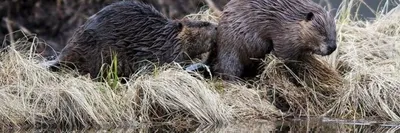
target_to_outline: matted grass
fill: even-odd
[[[374,22],[352,21],[348,19],[344,19],[338,23],[338,27],[340,40],[340,47],[339,52],[333,62],[335,63],[340,71],[343,75],[344,79],[347,83],[343,86],[344,90],[340,93],[340,97],[331,108],[327,114],[337,117],[352,118],[376,117],[396,121],[400,120],[399,103],[400,97],[400,38],[399,34],[400,28],[400,8],[396,7],[388,13],[378,16]]]
[[[128,83],[124,84],[109,82],[94,82],[84,75],[80,76],[75,71],[65,70],[58,72],[51,72],[40,66],[38,58],[28,52],[20,52],[10,48],[0,56],[0,99],[0,112],[1,126],[23,127],[28,126],[73,128],[80,127],[100,127],[133,126],[139,123],[167,123],[176,126],[186,127],[201,124],[226,124],[231,122],[235,119],[266,118],[274,119],[271,114],[279,113],[275,107],[266,100],[262,100],[255,90],[247,89],[242,86],[232,85],[221,93],[217,92],[219,85],[207,81],[197,74],[184,71],[179,65],[171,64],[158,68],[152,72],[143,74],[133,74]],[[33,43],[21,39],[14,44],[22,45],[28,45]]]
[[[371,119],[395,121],[400,120],[400,35],[400,7],[394,9],[389,13],[378,16],[376,21],[370,22],[359,20],[352,18],[348,11],[355,1],[350,0],[344,2],[338,13],[337,20],[338,42],[338,50],[328,57],[310,56],[304,56],[300,62],[295,63],[296,69],[290,70],[279,60],[270,54],[264,61],[264,72],[252,82],[227,83],[222,81],[205,79],[199,74],[186,72],[178,64],[171,64],[160,67],[153,71],[134,74],[126,84],[121,84],[117,82],[94,82],[84,75],[78,76],[75,71],[66,70],[59,72],[50,72],[39,65],[41,58],[29,51],[17,50],[22,46],[29,47],[37,42],[34,36],[28,36],[13,43],[16,47],[5,49],[0,56],[0,127],[23,127],[27,126],[44,127],[61,127],[65,128],[80,127],[124,127],[135,126],[140,123],[150,124],[165,123],[179,127],[194,127],[198,125],[217,124],[228,124],[234,122],[252,121],[256,119],[273,120],[287,116],[324,116],[351,119]],[[199,19],[218,22],[218,17],[211,14],[208,10],[198,14],[188,15],[192,19]]]

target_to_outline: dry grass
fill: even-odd
[[[384,15],[378,17],[376,21],[372,22],[352,21],[345,19],[339,22],[338,26],[340,41],[340,47],[339,52],[334,62],[337,64],[338,68],[343,74],[344,79],[347,83],[343,87],[345,90],[341,92],[340,97],[328,113],[330,115],[338,117],[351,118],[363,118],[368,116],[373,117],[373,116],[389,120],[400,121],[400,107],[399,103],[400,91],[400,41],[399,35],[400,27],[400,8],[398,7]]]
[[[257,91],[237,86],[225,89],[223,93],[217,92],[219,84],[208,82],[196,73],[189,73],[185,71],[178,65],[172,64],[161,67],[151,73],[141,74],[133,74],[127,84],[108,82],[94,82],[86,76],[78,76],[77,71],[65,70],[61,72],[51,72],[39,66],[40,58],[28,51],[20,51],[10,48],[2,52],[0,62],[0,102],[0,126],[22,127],[26,126],[71,128],[86,127],[97,127],[134,126],[140,123],[154,124],[159,122],[187,128],[191,126],[213,124],[228,124],[236,119],[243,120],[253,118],[264,118],[275,119],[270,116],[279,116],[277,109],[267,101],[260,98]],[[38,42],[31,42],[21,39],[14,44],[27,46]]]
[[[372,118],[396,121],[400,120],[400,44],[400,8],[396,8],[389,13],[379,16],[375,22],[368,22],[355,19],[350,16],[347,7],[351,5],[356,1],[346,1],[340,10],[337,19],[338,41],[339,49],[329,57],[306,56],[298,62],[286,65],[273,56],[268,56],[265,60],[264,72],[252,83],[239,82],[233,83],[204,79],[199,74],[185,72],[179,65],[173,64],[160,67],[152,72],[133,74],[127,85],[114,82],[94,82],[85,76],[77,76],[76,72],[68,70],[60,72],[51,72],[39,66],[40,58],[29,51],[23,51],[11,48],[0,53],[0,127],[19,127],[23,126],[50,127],[113,127],[117,126],[122,127],[136,126],[140,123],[153,124],[161,122],[180,127],[191,127],[199,125],[216,124],[228,124],[233,122],[260,119],[272,120],[289,115],[294,116],[326,116],[351,119]],[[218,18],[207,10],[201,13],[188,16],[193,19],[199,19],[218,22]],[[16,47],[23,46],[30,46],[39,42],[30,36],[19,40],[13,43]]]
[[[273,56],[269,56],[265,61],[264,73],[262,73],[258,84],[260,84],[259,90],[264,90],[272,103],[280,109],[292,113],[296,116],[313,116],[323,114],[330,106],[330,104],[339,98],[338,93],[342,91],[342,84],[343,84],[341,76],[328,64],[323,60],[315,56],[307,55],[302,58],[302,60],[288,64],[285,64]]]
[[[76,77],[71,74],[65,73],[59,74],[50,72],[40,67],[25,55],[15,51],[10,50],[1,56],[1,70],[0,74],[1,80],[0,84],[1,98],[0,116],[2,120],[0,125],[19,125],[28,124],[32,125],[43,124],[51,126],[58,126],[53,124],[61,124],[72,127],[83,126],[97,126],[120,125],[148,122],[170,120],[177,119],[169,116],[180,116],[185,117],[192,116],[193,120],[203,123],[225,123],[229,121],[231,116],[230,110],[222,101],[219,96],[205,81],[197,79],[189,74],[175,67],[160,68],[160,72],[156,74],[146,75],[137,75],[126,85],[119,85],[117,89],[106,83],[94,82],[83,76]],[[156,120],[161,118],[164,120]]]

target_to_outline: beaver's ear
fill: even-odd
[[[308,14],[307,12],[306,19],[307,22],[312,20],[314,17],[314,13],[310,12]]]

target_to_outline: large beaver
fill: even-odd
[[[312,53],[320,55],[330,55],[336,48],[336,35],[334,18],[332,17],[319,5],[310,0],[231,0],[225,7],[217,31],[217,43],[212,47],[209,57],[205,63],[211,67],[212,73],[221,76],[222,79],[231,80],[255,75],[259,66],[259,62],[252,60],[252,58],[265,58],[265,55],[272,52],[279,58],[287,61],[292,60],[296,60],[303,55]]]
[[[77,68],[81,74],[85,74],[89,73],[91,77],[97,77],[103,64],[110,65],[114,55],[117,57],[118,70],[118,76],[127,77],[143,65],[149,65],[149,62],[160,64],[174,62],[182,62],[208,51],[211,43],[214,43],[216,34],[216,24],[203,21],[197,21],[184,19],[180,20],[173,20],[169,19],[159,12],[152,6],[140,2],[130,1],[122,1],[111,4],[105,7],[97,13],[89,18],[85,24],[79,27],[55,61],[50,62],[43,64],[52,66],[62,64],[68,64]]]

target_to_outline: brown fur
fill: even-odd
[[[162,64],[173,62],[184,62],[191,58],[208,51],[211,44],[215,39],[212,38],[216,35],[216,25],[208,22],[185,20],[170,20],[151,6],[137,2],[127,1],[123,1],[112,4],[104,8],[93,16],[82,26],[78,29],[69,41],[66,47],[62,50],[61,54],[58,58],[58,62],[74,64],[81,74],[89,73],[91,77],[95,77],[99,74],[101,66],[105,64],[111,65],[112,53],[115,53],[118,63],[118,76],[127,77],[141,67],[150,63]]]
[[[302,54],[313,53],[321,55],[330,55],[336,48],[336,35],[334,19],[320,6],[310,0],[231,0],[225,7],[218,27],[217,36],[217,44],[213,46],[206,64],[210,66],[213,73],[222,76],[223,79],[231,80],[238,77],[255,76],[259,65],[258,61],[254,61],[250,58],[265,58],[265,54],[273,53],[278,57],[286,61],[293,60],[297,60]]]

